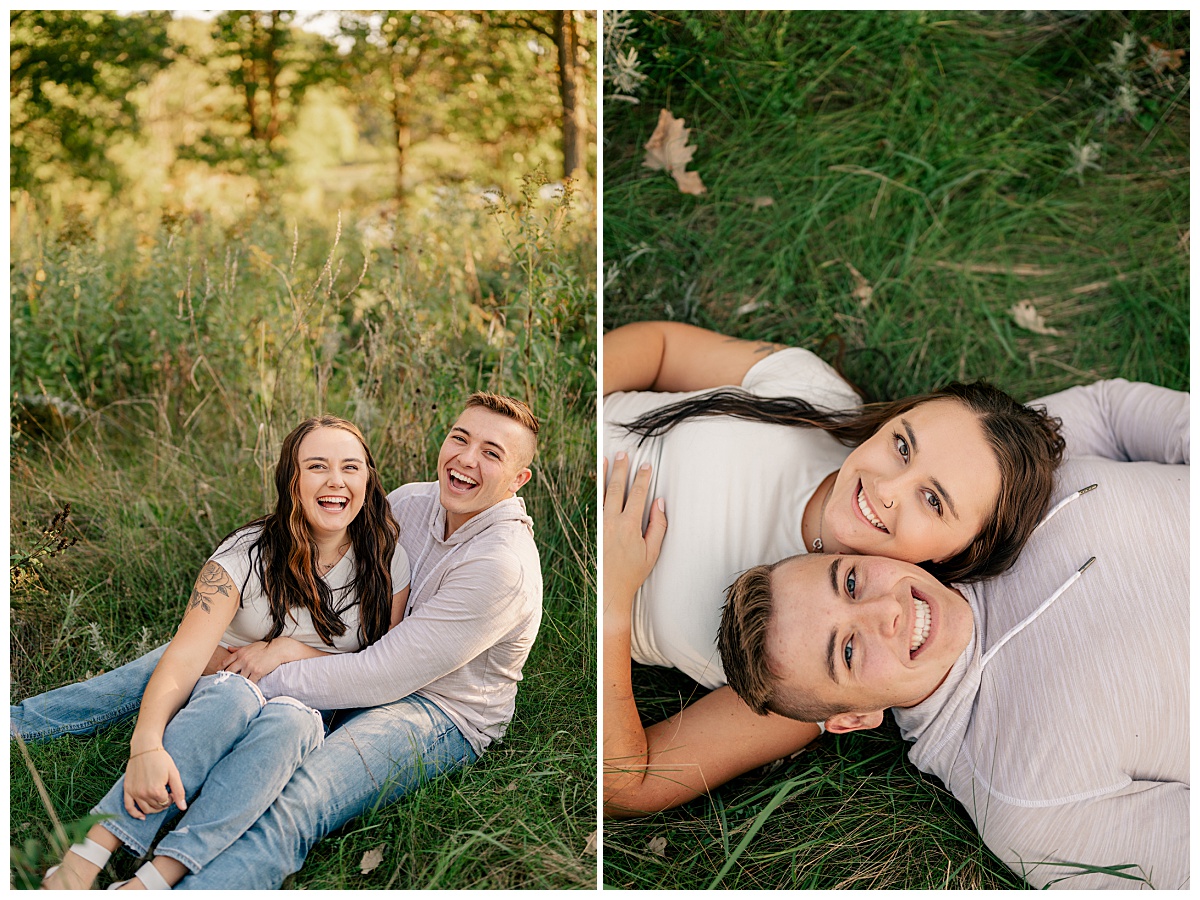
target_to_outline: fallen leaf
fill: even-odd
[[[690,194],[700,194],[706,191],[698,173],[685,171],[697,148],[687,144],[690,129],[684,127],[685,120],[674,117],[668,110],[662,108],[656,128],[645,145],[646,155],[643,165],[654,170],[667,170],[673,175],[681,191]]]
[[[1182,59],[1187,51],[1183,49],[1169,50],[1164,45],[1144,37],[1142,39],[1148,48],[1147,61],[1155,73],[1161,73],[1164,68],[1168,68],[1173,71],[1179,69],[1182,64]]]
[[[1009,311],[1017,325],[1022,328],[1042,335],[1060,335],[1060,331],[1046,325],[1044,317],[1038,313],[1036,308],[1030,300],[1024,300],[1013,306]]]
[[[597,852],[597,832],[593,831],[589,836],[585,844],[584,851],[583,851],[585,855],[595,856]]]
[[[699,195],[706,192],[706,188],[703,184],[699,174],[700,173],[683,171],[677,168],[672,168],[671,173],[674,177],[681,192],[694,195]]]
[[[662,837],[653,837],[648,844],[648,849],[652,854],[665,858],[666,852],[667,840]]]
[[[860,308],[865,308],[870,304],[873,294],[873,290],[870,284],[860,272],[851,264],[843,261],[845,265],[850,272],[855,284],[850,296],[859,301]]]
[[[383,853],[387,845],[382,844],[364,853],[360,863],[360,872],[364,875],[368,874],[380,865],[383,860]]]
[[[773,198],[769,196],[760,196],[752,199],[751,203],[755,209],[772,206],[774,202]]]

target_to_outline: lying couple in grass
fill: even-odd
[[[1068,389],[1027,407],[984,385],[954,385],[933,394],[867,406],[831,368],[808,351],[740,341],[677,323],[640,323],[612,330],[604,337],[605,455],[611,468],[604,501],[604,738],[606,815],[633,816],[675,806],[805,746],[822,733],[874,728],[891,708],[918,769],[937,775],[961,802],[994,854],[1034,886],[1127,887],[1129,875],[1160,888],[1186,888],[1189,876],[1188,592],[1189,394],[1117,380]],[[631,684],[630,660],[677,668],[712,691],[662,723],[643,727]]]
[[[542,578],[530,520],[516,492],[530,479],[539,423],[523,402],[492,394],[473,394],[442,444],[435,483],[409,484],[385,496],[371,453],[355,425],[334,417],[309,418],[284,439],[276,472],[278,499],[274,512],[236,530],[224,540],[199,574],[176,635],[168,645],[112,672],[29,699],[11,709],[10,728],[28,741],[87,732],[140,710],[125,774],[93,811],[106,817],[46,875],[43,888],[89,889],[117,846],[152,857],[124,889],[274,889],[300,867],[313,844],[357,815],[401,796],[428,779],[473,762],[503,733],[513,714],[517,683],[541,621]],[[180,812],[177,825],[155,845],[159,830]]]

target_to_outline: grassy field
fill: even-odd
[[[363,428],[388,486],[431,479],[437,450],[464,397],[474,389],[498,390],[527,399],[545,424],[533,482],[522,491],[536,527],[545,579],[544,624],[525,671],[509,736],[468,771],[437,781],[389,808],[361,818],[319,845],[286,887],[311,889],[408,888],[587,888],[596,882],[595,831],[595,220],[588,197],[552,198],[552,187],[535,178],[489,212],[477,192],[448,188],[396,220],[298,221],[266,201],[234,221],[166,215],[146,228],[129,215],[48,217],[30,201],[13,204],[11,294],[13,421],[10,476],[12,549],[11,692],[14,701],[115,666],[170,638],[197,572],[222,535],[273,504],[272,470],[281,439],[301,418],[323,411],[348,417]],[[11,748],[10,817],[14,884],[29,886],[31,872],[56,859],[51,821],[78,822],[124,769],[131,724],[93,738],[64,739],[29,748],[50,804],[47,808],[16,745]],[[66,503],[71,512],[60,530],[71,546],[44,532]],[[382,847],[383,863],[361,875],[363,853]],[[113,867],[126,878],[136,864],[125,855]]]
[[[953,379],[987,378],[1024,400],[1101,378],[1125,377],[1184,390],[1189,388],[1189,57],[1169,52],[1190,46],[1188,13],[1075,13],[666,12],[632,14],[626,48],[635,50],[642,83],[620,92],[607,83],[604,123],[604,326],[651,318],[686,321],[734,335],[807,347],[836,362],[870,398],[887,398],[930,389]],[[749,775],[679,809],[638,821],[605,823],[603,882],[613,888],[1020,888],[1023,883],[990,854],[953,798],[909,764],[891,721],[876,733],[823,738],[795,758]],[[670,175],[643,167],[644,148],[664,107],[685,120],[697,149],[687,168],[700,174],[708,192],[683,195]],[[647,722],[669,715],[702,690],[676,673],[635,666],[635,687]],[[1013,309],[1030,302],[1044,333],[1019,324]],[[611,96],[618,92],[638,97],[638,105]]]

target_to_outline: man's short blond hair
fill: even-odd
[[[529,449],[529,459],[526,464],[536,455],[540,423],[527,404],[517,399],[489,392],[478,391],[470,395],[463,408],[481,407],[516,421],[531,434],[531,445]]]

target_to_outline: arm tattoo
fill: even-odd
[[[757,345],[752,352],[758,356],[766,356],[786,348],[785,345],[769,342],[757,342]],[[725,341],[728,343],[752,343],[743,339],[730,337]]]
[[[197,579],[186,608],[185,615],[193,609],[198,607],[207,613],[211,612],[211,603],[217,595],[228,597],[234,589],[234,585],[225,570],[217,563],[210,561],[205,564]]]

